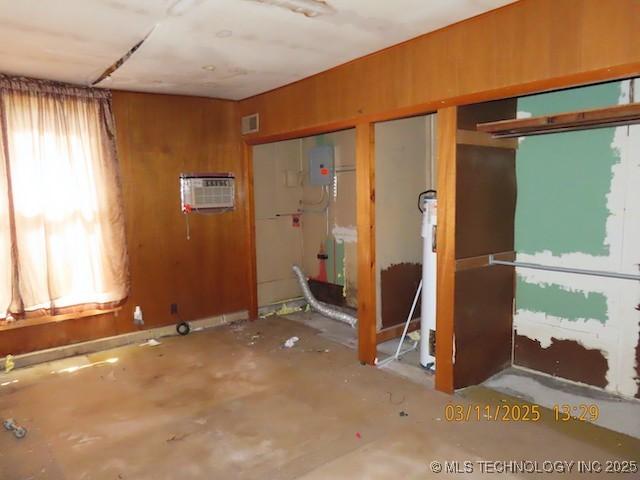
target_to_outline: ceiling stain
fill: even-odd
[[[299,14],[309,18],[316,17],[322,15],[329,15],[334,13],[337,11],[325,0],[244,0],[247,1],[272,6],[288,10],[293,13]]]
[[[327,53],[327,50],[321,46],[306,45],[301,43],[296,43],[275,38],[262,38],[252,34],[241,34],[234,37],[235,40],[245,42],[249,44],[254,44],[258,47],[262,47],[266,45],[273,47],[286,49],[299,52],[301,51],[313,53],[322,55]]]
[[[227,80],[238,77],[247,75],[251,73],[253,73],[244,68],[240,67],[232,67],[228,69],[228,73],[225,75],[220,76],[216,79],[223,81],[223,80]]]
[[[115,10],[120,10],[132,14],[143,16],[149,16],[154,15],[158,12],[154,12],[148,9],[138,7],[134,7],[131,3],[124,0],[101,0],[102,3],[111,8]]]
[[[183,15],[193,8],[207,1],[208,0],[175,0],[171,5],[166,11],[167,15],[174,17],[178,17]]]
[[[0,12],[0,69],[15,74],[86,85],[106,75],[96,86],[117,89],[241,99],[284,85],[369,53],[508,3],[513,0],[455,0],[443,1],[405,0],[401,2],[353,0],[68,0],[56,2],[57,8],[53,11],[41,8],[42,0],[3,1],[17,6]],[[136,45],[155,23],[158,27],[142,46]],[[202,69],[207,65],[215,65],[215,71]]]
[[[92,42],[91,38],[76,34],[72,32],[62,32],[51,30],[47,30],[33,26],[5,21],[0,21],[0,28],[20,33],[46,36],[50,39],[71,40],[78,43],[86,44]]]

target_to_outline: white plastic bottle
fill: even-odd
[[[139,305],[135,306],[133,318],[135,326],[136,325],[144,325],[143,314],[141,307]]]

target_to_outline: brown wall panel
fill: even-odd
[[[428,34],[286,86],[242,101],[240,105],[242,115],[257,112],[261,114],[261,137],[319,129],[332,124],[334,129],[353,125],[360,121],[374,121],[431,111],[453,104],[466,104],[638,74],[640,70],[640,3],[634,0],[599,1],[594,0],[521,0],[505,7]]]
[[[455,359],[454,370],[455,388],[461,388],[480,383],[511,364],[512,327],[512,302],[514,294],[514,271],[512,267],[495,266],[467,270],[456,272],[455,285]]]
[[[457,199],[456,222],[456,255],[458,259],[493,253],[514,250],[514,223],[516,195],[515,150],[510,149],[469,145],[457,145]]]
[[[410,311],[414,297],[422,276],[422,265],[411,263],[400,263],[389,267],[381,272],[380,281],[381,303],[381,315],[382,327],[385,328],[404,323]],[[418,302],[412,318],[418,318],[420,315],[420,304]]]
[[[514,246],[514,222],[516,195],[515,150],[510,148],[458,143],[456,147],[456,209],[455,256],[457,260],[513,250]],[[455,386],[459,388],[479,383],[511,364],[512,340],[512,309],[514,294],[514,270],[509,267],[479,267],[456,271],[455,284],[455,330],[456,354],[454,370]],[[475,131],[475,125],[479,122],[516,117],[516,104],[513,99],[459,107],[457,132]]]
[[[178,319],[170,314],[170,303],[178,303],[180,318],[189,320],[249,309],[247,232],[245,218],[246,185],[235,105],[231,102],[191,97],[114,92],[113,101],[125,210],[127,240],[130,259],[131,289],[130,298],[117,315],[107,314],[0,331],[0,355],[15,354],[119,334],[137,329],[131,322],[134,305],[142,305],[146,328],[175,323]],[[187,240],[185,220],[180,210],[178,174],[184,171],[229,171],[236,174],[238,190],[236,211],[221,214],[190,216],[191,240]]]
[[[519,365],[563,378],[603,388],[607,386],[608,382],[606,376],[608,369],[608,361],[601,351],[596,349],[587,349],[579,343],[573,340],[559,340],[555,338],[551,338],[551,345],[547,348],[543,348],[539,341],[520,335],[516,334],[515,339],[514,362]]]
[[[460,107],[458,117],[458,128],[464,130],[470,130],[475,131],[478,123],[491,122],[516,118],[517,110],[517,99],[512,99],[500,100],[473,104]]]
[[[322,302],[337,306],[343,307],[346,306],[346,299],[344,296],[344,286],[327,282],[320,281],[310,278],[308,280],[309,288],[316,299]]]

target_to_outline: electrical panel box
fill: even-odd
[[[180,175],[180,184],[182,211],[185,213],[204,211],[224,211],[233,209],[235,205],[235,178],[233,174],[229,173],[184,173]]]
[[[309,154],[309,169],[310,185],[331,185],[334,171],[334,147],[331,145],[322,145],[312,148]]]

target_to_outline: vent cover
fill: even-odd
[[[242,117],[241,126],[241,132],[243,135],[251,133],[259,132],[259,113],[254,114]]]

